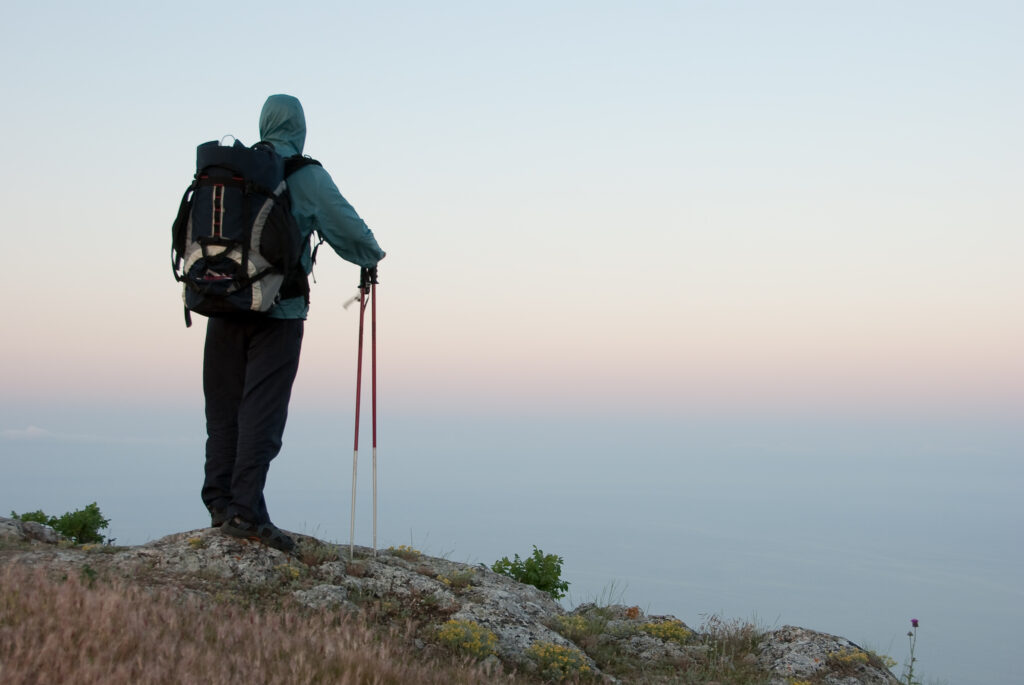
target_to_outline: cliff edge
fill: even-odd
[[[574,680],[619,683],[740,683],[856,685],[892,685],[898,682],[879,657],[844,638],[790,626],[769,630],[716,618],[695,629],[672,616],[647,614],[636,607],[587,603],[568,612],[546,593],[485,568],[423,555],[407,547],[376,551],[357,546],[351,560],[348,548],[297,534],[298,548],[290,555],[249,541],[229,537],[212,528],[178,533],[138,546],[70,545],[44,526],[0,517],[0,574],[24,567],[55,577],[86,576],[213,602],[242,602],[277,607],[283,603],[371,622],[386,630],[402,624],[413,653],[434,654],[450,651],[476,660],[482,671],[527,682]]]

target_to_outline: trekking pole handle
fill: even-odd
[[[361,268],[359,289],[365,292],[369,292],[370,285],[375,285],[378,283],[377,276],[377,266],[372,267],[365,267]]]

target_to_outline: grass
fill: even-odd
[[[767,632],[753,623],[740,620],[726,620],[714,614],[705,618],[701,628],[697,631],[699,643],[705,647],[705,655],[692,663],[689,670],[698,678],[690,682],[718,681],[740,684],[765,682],[765,673],[757,665],[758,644]]]
[[[308,566],[317,566],[327,562],[340,560],[341,556],[341,550],[338,545],[322,542],[314,537],[299,537],[297,543],[295,554],[302,563]]]
[[[202,602],[193,596],[143,588],[120,581],[108,582],[70,574],[63,578],[48,577],[44,572],[11,565],[0,570],[0,664],[4,683],[71,682],[83,685],[124,682],[169,683],[193,682],[332,683],[346,684],[455,683],[498,683],[502,678],[476,665],[419,653],[400,629],[384,632],[357,618],[334,612],[310,610],[289,602],[269,611],[233,602]]]
[[[459,605],[450,601],[450,593],[410,590],[406,596],[349,594],[349,599],[360,607],[356,614],[310,609],[297,603],[290,592],[316,583],[316,565],[337,558],[338,546],[309,542],[298,556],[275,567],[275,576],[264,583],[247,584],[215,574],[190,576],[165,587],[160,572],[138,570],[128,582],[105,564],[105,556],[85,556],[89,563],[48,574],[13,564],[0,567],[0,683],[74,682],[83,684],[132,682],[161,683],[191,682],[456,683],[590,682],[596,679],[583,655],[588,656],[602,671],[627,683],[712,683],[746,685],[766,683],[771,677],[757,665],[758,646],[767,631],[750,622],[707,617],[699,629],[691,631],[670,617],[645,616],[639,607],[611,603],[613,591],[569,614],[553,618],[549,626],[571,641],[573,647],[540,642],[525,654],[533,666],[505,663],[505,668],[528,668],[532,673],[504,674],[494,658],[495,635],[472,622],[451,620]],[[828,664],[839,674],[882,659],[866,649],[834,653]],[[475,571],[471,568],[440,578],[456,594],[469,588]],[[652,659],[639,655],[655,638],[666,645],[665,655]],[[349,575],[370,575],[369,563],[363,561],[347,563]],[[431,570],[418,558],[416,572],[431,576]]]

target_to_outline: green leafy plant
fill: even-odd
[[[561,579],[561,570],[564,560],[559,556],[552,554],[545,554],[534,545],[532,555],[523,561],[517,553],[511,562],[507,556],[495,562],[491,567],[493,571],[512,578],[522,583],[529,584],[549,594],[556,600],[564,597],[569,586],[568,582]]]
[[[19,520],[37,522],[51,527],[60,534],[78,544],[97,543],[103,543],[108,541],[99,531],[107,528],[110,520],[103,518],[98,505],[94,502],[79,510],[68,512],[58,517],[49,516],[40,510],[19,515],[12,511],[12,517]]]
[[[20,515],[13,511],[11,513],[12,518],[23,521],[39,523],[45,525],[51,525],[51,521],[55,521],[56,519],[47,515],[42,510],[38,510],[33,512],[29,512]]]

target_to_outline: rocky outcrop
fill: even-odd
[[[758,661],[767,671],[787,677],[774,681],[782,685],[796,680],[819,682],[825,685],[856,685],[860,683],[890,683],[897,682],[880,658],[844,638],[791,626],[786,626],[767,634],[759,645],[760,655]]]
[[[714,682],[713,675],[698,681],[681,673],[745,673],[745,682],[790,683],[799,681],[848,685],[863,683],[890,685],[897,682],[877,657],[845,639],[791,626],[765,633],[750,626],[715,624],[695,630],[672,616],[647,615],[636,607],[583,604],[568,613],[546,593],[480,566],[469,565],[424,555],[407,548],[377,552],[357,546],[349,559],[349,549],[300,535],[297,551],[288,554],[208,529],[175,534],[137,547],[71,546],[31,524],[0,518],[0,564],[24,564],[63,571],[76,568],[148,585],[175,588],[182,593],[214,596],[232,593],[257,601],[267,597],[287,598],[307,607],[371,616],[376,622],[415,623],[421,626],[415,642],[423,649],[438,649],[438,636],[445,626],[470,626],[493,641],[491,661],[553,681],[561,675],[593,675],[607,682]],[[572,672],[553,670],[563,662],[544,663],[543,649],[574,665]]]
[[[29,541],[37,541],[50,544],[56,544],[63,539],[54,529],[49,526],[36,522],[0,517],[0,540],[18,541],[22,540]]]

